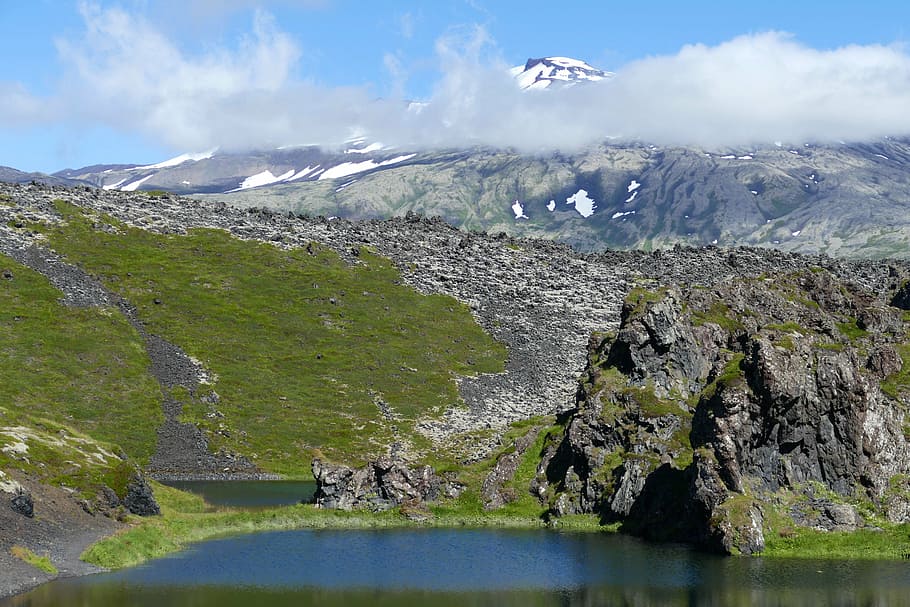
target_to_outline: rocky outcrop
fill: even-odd
[[[901,360],[908,329],[899,310],[884,304],[880,296],[818,269],[789,275],[737,281],[711,288],[633,290],[624,304],[619,332],[591,341],[588,372],[561,444],[546,457],[539,472],[554,513],[594,512],[646,537],[685,540],[720,552],[760,553],[773,510],[799,525],[835,530],[854,529],[866,523],[854,507],[858,504],[893,520],[909,520],[902,491],[910,471],[906,395],[910,387]]]
[[[442,498],[453,498],[459,495],[463,487],[459,484],[436,474],[430,466],[422,466],[412,469],[402,460],[383,456],[361,468],[354,468],[313,459],[312,470],[317,486],[314,498],[316,506],[321,508],[349,510],[364,509],[381,512],[407,503],[412,509],[416,504],[436,501]]]
[[[139,474],[135,474],[132,478],[127,486],[127,493],[123,500],[123,505],[130,513],[142,516],[160,515],[160,508],[155,498],[151,488],[145,478]]]
[[[21,490],[10,499],[10,505],[13,511],[29,518],[34,518],[34,503],[30,494]]]

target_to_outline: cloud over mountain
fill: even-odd
[[[0,113],[22,123],[77,122],[131,131],[182,150],[258,148],[292,144],[339,143],[353,135],[367,135],[388,144],[407,146],[454,146],[472,144],[514,147],[524,150],[571,149],[610,137],[660,143],[717,146],[786,141],[858,140],[910,133],[910,55],[900,46],[851,46],[828,50],[811,49],[783,33],[773,32],[742,36],[716,46],[690,45],[673,55],[646,58],[615,69],[615,79],[556,90],[520,91],[483,27],[439,40],[434,51],[441,76],[429,97],[416,107],[405,99],[377,99],[371,86],[329,87],[299,77],[300,42],[285,34],[268,14],[256,11],[249,34],[232,46],[209,46],[200,52],[188,52],[142,16],[85,3],[81,8],[86,28],[79,38],[61,38],[57,44],[66,75],[55,94],[41,98],[14,83],[0,83]],[[531,54],[560,50],[528,49]]]

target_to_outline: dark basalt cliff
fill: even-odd
[[[782,276],[738,279],[710,288],[633,289],[623,306],[621,326],[615,334],[592,337],[587,370],[562,441],[547,453],[540,467],[536,491],[549,500],[553,514],[597,513],[606,521],[621,521],[624,529],[649,538],[682,540],[725,553],[753,553],[763,551],[766,533],[787,533],[796,526],[848,530],[866,526],[863,515],[886,517],[895,522],[910,521],[908,473],[910,469],[910,409],[906,400],[910,377],[903,365],[909,325],[901,309],[891,306],[887,294],[870,292],[819,269]]]

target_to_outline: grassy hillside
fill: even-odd
[[[0,264],[10,278],[0,279],[0,377],[0,426],[32,425],[29,421],[38,418],[66,425],[100,440],[122,445],[131,456],[145,462],[155,448],[155,429],[162,421],[160,388],[148,372],[149,361],[140,337],[116,310],[91,308],[67,308],[58,301],[62,294],[44,277],[4,256],[0,256]]]
[[[459,401],[455,376],[502,370],[507,352],[480,329],[465,306],[446,296],[424,296],[402,285],[392,263],[363,249],[356,264],[348,265],[333,252],[320,246],[287,250],[265,243],[241,241],[219,230],[194,230],[185,235],[155,235],[58,201],[64,223],[40,226],[52,247],[134,304],[148,331],[169,340],[200,361],[213,379],[196,397],[217,393],[218,398],[200,399],[185,394],[185,416],[208,430],[213,450],[223,447],[247,456],[266,470],[292,475],[307,475],[312,451],[320,448],[329,458],[353,461],[381,451],[395,439],[419,449],[429,446],[412,429],[417,418],[436,415]]]

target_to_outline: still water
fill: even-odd
[[[910,605],[910,563],[903,561],[813,561],[748,558],[722,558],[699,554],[678,546],[654,546],[621,536],[544,531],[408,529],[404,530],[305,530],[261,533],[203,542],[184,552],[132,569],[51,583],[0,605],[38,607],[62,605],[87,606],[134,605],[140,607],[166,605],[204,607],[319,605],[433,605],[653,605]]]
[[[314,481],[164,481],[166,485],[202,496],[211,505],[244,508],[262,508],[296,504],[302,502],[311,502],[315,493],[316,485]]]

